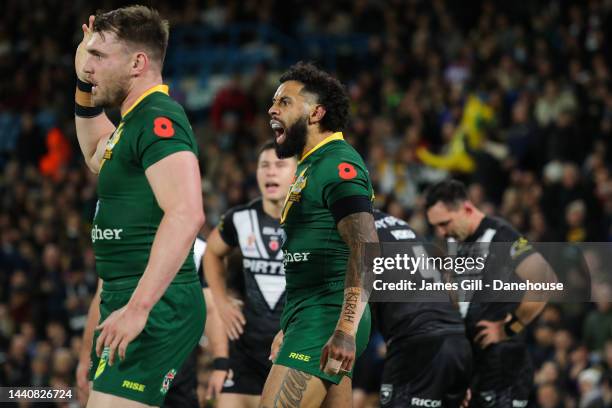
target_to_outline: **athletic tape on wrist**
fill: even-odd
[[[92,100],[91,96],[92,84],[83,81],[77,78],[76,88],[75,93],[75,115],[79,117],[88,118],[95,117],[99,115],[103,112],[103,108],[94,106]]]
[[[230,363],[228,358],[218,357],[220,358],[215,358],[213,361],[213,366],[214,370],[228,371],[230,368]]]

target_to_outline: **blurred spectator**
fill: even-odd
[[[592,368],[582,371],[578,377],[579,388],[580,392],[579,408],[604,408],[603,394],[599,384],[601,377],[601,373],[597,370]]]
[[[543,408],[562,408],[563,406],[559,388],[552,384],[544,384],[538,388],[537,395],[537,401],[538,407]]]
[[[598,351],[602,351],[606,341],[612,338],[612,309],[611,305],[612,293],[608,284],[601,284],[596,286],[593,294],[596,301],[596,309],[589,312],[585,320],[583,332],[584,334],[584,340],[589,350]]]
[[[279,71],[298,59],[313,60],[333,72],[346,84],[351,100],[351,120],[344,136],[364,155],[376,193],[375,205],[398,217],[407,219],[421,235],[432,237],[423,212],[422,192],[429,184],[448,175],[461,177],[470,187],[470,198],[488,214],[506,216],[530,241],[612,241],[612,138],[611,37],[612,3],[606,0],[519,2],[476,1],[468,3],[445,1],[360,0],[345,7],[347,2],[328,2],[313,8],[308,2],[263,2],[213,1],[157,2],[160,12],[171,20],[172,32],[166,67],[172,93],[185,100],[199,145],[207,220],[204,235],[230,206],[244,203],[257,193],[253,175],[256,161],[255,146],[271,137],[267,112]],[[79,345],[78,335],[98,280],[88,231],[96,208],[97,177],[85,169],[75,140],[72,108],[74,91],[73,52],[80,35],[80,25],[94,9],[83,1],[58,13],[58,1],[37,2],[34,14],[30,2],[6,0],[0,20],[0,72],[9,80],[0,82],[0,366],[0,383],[68,386]],[[612,322],[609,293],[598,293],[597,304],[548,306],[528,336],[538,371],[537,402],[545,408],[612,401],[610,381]],[[578,256],[565,250],[553,255],[559,265],[568,265],[567,279],[586,281],[577,271]],[[186,61],[171,54],[206,58],[206,75],[178,69]],[[610,277],[607,263],[584,251],[594,277]],[[203,48],[186,33],[192,30],[214,38]],[[210,362],[203,354],[199,370],[200,396]],[[599,385],[591,366],[606,370]],[[123,3],[112,0],[103,3],[107,10]],[[272,55],[264,63],[256,55]],[[599,280],[592,286],[606,290]]]

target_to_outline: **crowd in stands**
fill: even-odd
[[[612,2],[608,0],[519,2],[475,1],[364,0],[323,2],[185,0],[153,3],[175,28],[250,22],[271,25],[290,37],[336,36],[357,31],[367,36],[367,49],[340,56],[333,70],[346,86],[351,99],[351,122],[344,136],[365,158],[375,187],[377,207],[406,220],[423,235],[434,238],[425,218],[423,192],[429,184],[453,175],[467,183],[471,200],[487,213],[505,217],[532,242],[612,242]],[[73,53],[82,36],[80,26],[94,10],[88,2],[5,0],[0,8],[0,144],[0,385],[72,386],[85,315],[98,281],[89,233],[96,202],[96,177],[85,168],[76,139],[73,118],[74,68]],[[188,111],[199,145],[207,223],[201,234],[206,235],[226,210],[257,195],[255,176],[256,146],[271,137],[267,111],[282,68],[263,63],[241,72],[227,72],[207,107]],[[612,404],[612,283],[608,272],[608,281],[594,281],[596,302],[550,305],[529,331],[528,339],[536,367],[534,399],[542,407],[598,407]],[[181,103],[190,100],[192,89],[182,86],[171,92]],[[203,352],[200,379],[203,387],[209,367]],[[185,85],[194,78],[171,78],[173,83]],[[104,1],[101,8],[112,9],[120,2]]]

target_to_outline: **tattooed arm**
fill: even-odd
[[[336,374],[341,370],[350,371],[355,359],[355,338],[360,321],[367,304],[369,293],[364,292],[362,281],[365,270],[365,266],[362,260],[364,246],[368,243],[378,243],[378,238],[372,214],[365,212],[359,212],[348,215],[339,221],[337,227],[340,235],[349,247],[350,253],[347,265],[344,292],[344,299],[339,319],[335,331],[323,349],[320,364],[322,370],[329,374]]]

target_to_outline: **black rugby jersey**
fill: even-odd
[[[464,333],[464,325],[458,311],[452,304],[449,297],[449,302],[375,302],[371,304],[375,320],[387,344],[400,339],[416,339],[420,337],[425,337]],[[423,251],[427,252],[425,243],[406,222],[383,212],[376,210],[374,212],[375,224],[380,242],[405,242],[418,245],[410,245],[411,250],[416,247],[421,247],[420,253],[413,256],[419,256]],[[433,281],[433,278],[420,276],[424,280]]]
[[[282,230],[278,220],[271,217],[264,212],[262,199],[258,198],[245,205],[235,207],[229,210],[223,217],[218,227],[221,236],[227,245],[239,248],[242,255],[242,264],[244,283],[244,302],[243,313],[247,321],[243,334],[238,341],[244,346],[253,351],[259,351],[265,343],[264,351],[269,354],[269,347],[274,336],[280,328],[280,318],[285,300],[285,279],[281,246]]]

